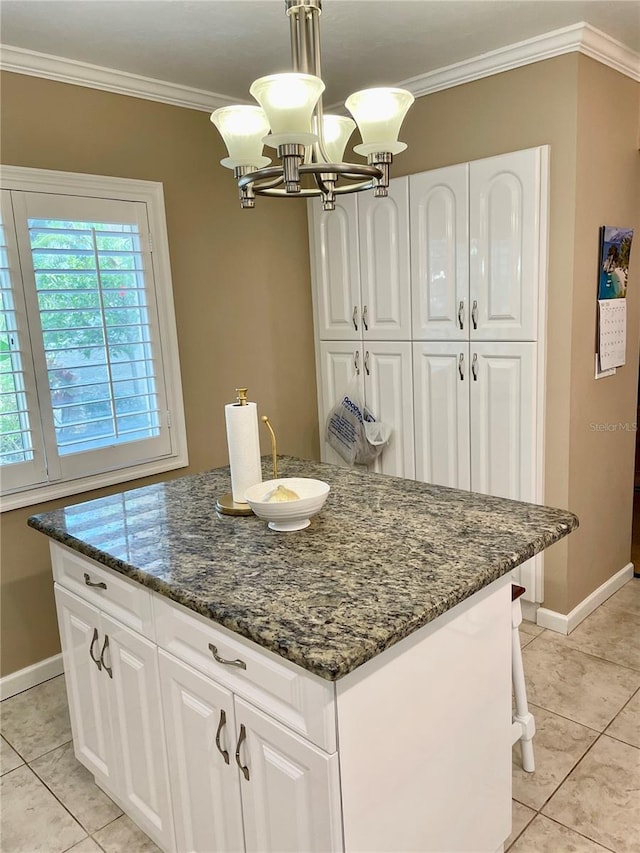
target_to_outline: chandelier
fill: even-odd
[[[394,156],[408,147],[398,140],[400,126],[414,98],[409,91],[397,88],[375,88],[358,91],[347,98],[345,105],[355,120],[345,116],[323,114],[322,96],[325,86],[321,78],[319,17],[321,13],[321,0],[285,0],[286,13],[289,18],[293,72],[261,77],[253,82],[249,92],[261,106],[237,105],[224,107],[212,112],[211,120],[223,137],[229,156],[220,161],[223,166],[233,170],[238,186],[242,208],[254,208],[256,195],[299,198],[321,196],[324,210],[334,210],[336,195],[373,189],[375,197],[387,197],[390,168]],[[353,148],[355,152],[367,158],[366,164],[341,162],[348,141],[357,123],[363,142]],[[276,149],[281,165],[271,165],[271,159],[263,155],[264,144]]]

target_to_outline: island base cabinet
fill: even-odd
[[[298,853],[327,853],[343,850],[337,753],[329,755],[241,699],[226,688],[165,652],[159,651],[161,683],[172,786],[177,849],[182,853]]]
[[[325,753],[235,696],[237,724],[244,726],[245,738],[239,747],[239,761],[246,770],[241,779],[246,849],[247,853],[334,853],[343,850],[338,755]]]
[[[71,723],[76,757],[94,776],[97,784],[111,796],[136,823],[165,851],[175,850],[164,740],[164,726],[161,709],[156,645],[57,584],[55,594],[62,645]]]
[[[177,850],[181,853],[219,853],[244,853],[244,840],[238,769],[235,759],[235,723],[233,693],[160,649],[159,656],[162,698],[166,728],[166,738],[171,779]]]
[[[345,849],[349,853],[410,853],[496,853],[509,835],[511,823],[511,715],[510,633],[511,579],[504,577],[337,682],[337,702]]]

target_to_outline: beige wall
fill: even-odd
[[[571,355],[569,506],[580,516],[581,528],[570,537],[566,607],[570,610],[630,560],[636,417],[638,368],[638,348],[640,337],[640,156],[638,150],[639,84],[590,58],[580,57],[578,87],[577,181],[574,260],[574,288]],[[596,294],[600,225],[636,228],[631,257],[628,296],[627,364],[611,377],[594,380],[593,355],[596,330]],[[603,432],[593,428],[600,424],[610,427]]]
[[[6,164],[161,181],[164,187],[187,426],[190,466],[169,477],[227,464],[223,405],[233,399],[235,386],[245,385],[263,413],[269,414],[279,438],[279,451],[309,458],[319,458],[311,300],[305,206],[303,202],[259,199],[255,211],[240,211],[232,174],[218,166],[224,148],[206,113],[5,72],[2,76],[1,160]],[[28,514],[97,496],[87,492],[79,497],[1,514],[1,674],[7,674],[59,652],[46,537],[25,527]],[[265,433],[262,450],[270,448]]]

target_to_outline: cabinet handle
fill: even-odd
[[[460,300],[458,312],[458,319],[460,331],[464,329],[464,300]]]
[[[354,354],[354,366],[356,373],[356,375],[360,376],[360,354],[359,350],[356,350]]]
[[[357,318],[358,313],[357,304],[353,309],[352,320],[355,332],[356,331],[358,331],[358,327]]]
[[[473,328],[476,329],[478,328],[478,306],[477,299],[473,301],[471,316],[472,316]]]
[[[250,778],[249,768],[241,763],[240,750],[242,744],[246,738],[246,730],[244,724],[241,724],[240,731],[235,753],[236,762],[243,774],[245,779],[249,782]]]
[[[368,350],[365,354],[364,363],[365,370],[368,377],[370,374],[370,355]]]
[[[474,381],[477,381],[478,377],[478,368],[477,359],[478,361],[477,353],[474,353],[472,363],[472,372]]]
[[[90,645],[89,650],[89,654],[92,660],[97,667],[99,671],[102,669],[102,664],[99,658],[95,658],[93,651],[94,646],[99,639],[98,630],[97,628],[94,628],[93,636]]]
[[[90,587],[94,587],[103,589],[107,589],[106,583],[102,582],[95,582],[91,581],[89,573],[84,572],[84,578],[85,584]]]
[[[362,321],[365,332],[366,330],[367,332],[369,328],[368,323],[368,309],[367,305],[364,305],[363,310],[362,317]]]
[[[223,728],[226,724],[226,712],[221,708],[219,722],[216,734],[215,739],[216,746],[218,750],[223,757],[226,764],[229,765],[230,761],[228,751],[221,747],[220,738],[221,733]]]
[[[100,656],[100,662],[103,668],[108,674],[110,678],[113,678],[112,668],[107,665],[104,658],[106,652],[109,648],[109,638],[106,634]]]
[[[458,365],[459,375],[461,380],[464,380],[464,354],[460,352],[459,357]]]
[[[246,663],[240,659],[230,660],[222,658],[218,655],[218,651],[216,646],[210,643],[209,642],[208,647],[212,654],[214,658],[217,662],[222,664],[231,666],[235,666],[242,669],[246,669]]]

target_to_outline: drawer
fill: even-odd
[[[50,547],[54,579],[59,584],[102,611],[150,639],[154,640],[153,612],[150,592],[145,587],[58,543],[52,542]]]
[[[336,751],[335,691],[333,683],[320,678],[202,616],[156,593],[152,593],[157,642],[159,646],[250,702],[329,753]],[[215,660],[214,654],[219,658],[226,663]]]

